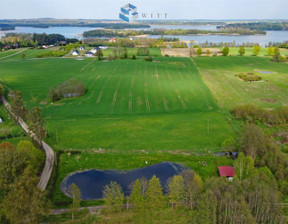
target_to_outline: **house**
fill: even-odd
[[[116,41],[116,39],[112,38],[113,39],[109,39],[109,43],[115,43]]]
[[[101,48],[97,47],[95,48],[94,48],[91,50],[89,51],[92,52],[94,54],[98,53],[96,52]]]
[[[86,52],[85,55],[87,57],[91,57],[95,55],[90,51]]]
[[[42,46],[43,49],[46,49],[49,48],[45,45]]]
[[[0,124],[4,123],[3,122],[2,118],[0,116]]]
[[[222,177],[226,177],[229,181],[232,181],[234,176],[235,176],[235,174],[234,167],[224,166],[220,166],[219,168],[218,166],[218,171],[220,176]]]
[[[80,51],[84,51],[85,49],[84,45],[83,47],[82,45],[79,49]]]
[[[72,53],[73,56],[78,56],[79,55],[79,51],[78,50],[74,50]]]
[[[109,46],[104,45],[100,45],[102,46],[99,46],[99,48],[104,50],[109,48],[107,47]]]

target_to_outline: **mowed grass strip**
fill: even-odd
[[[232,108],[240,104],[251,104],[259,106],[263,108],[275,108],[288,104],[288,64],[284,63],[273,63],[270,58],[256,57],[238,57],[207,57],[195,58],[193,59],[196,63],[202,75],[205,82],[210,89],[216,101],[220,107],[227,110]],[[264,81],[258,82],[245,82],[235,75],[248,72],[253,72],[262,77]],[[270,74],[263,74],[256,71],[267,71],[272,73]]]

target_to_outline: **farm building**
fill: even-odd
[[[102,46],[99,46],[99,48],[105,50],[103,49],[108,49],[108,46],[104,45],[100,45]]]
[[[82,46],[78,49],[81,51],[85,50],[85,48],[86,47]]]
[[[79,51],[78,50],[74,50],[72,53],[72,55],[77,56],[79,55]]]
[[[0,124],[4,123],[3,122],[2,118],[0,116]]]
[[[85,55],[87,57],[91,57],[95,55],[90,51],[86,52]]]
[[[222,167],[218,167],[219,174],[221,177],[225,177],[230,181],[232,181],[234,176],[235,176],[235,174],[234,167],[224,166],[220,166]]]

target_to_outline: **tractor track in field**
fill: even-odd
[[[117,65],[112,71],[112,72],[106,79],[99,93],[96,103],[97,106],[98,102],[99,104],[101,100],[105,89],[107,85],[107,84],[113,75],[116,71],[118,67]]]
[[[206,95],[205,92],[201,86],[201,84],[199,80],[197,78],[197,82],[200,90],[202,94],[203,100],[204,98],[205,103],[209,110],[210,109],[212,108],[210,105]],[[190,59],[194,65],[197,70],[197,71],[199,74],[200,76],[200,71],[195,61],[191,58]]]
[[[83,68],[79,71],[82,72],[90,65],[95,61],[95,59],[93,60],[84,66],[82,67]]]
[[[161,90],[160,84],[159,81],[159,76],[157,67],[155,64],[155,76],[157,79],[158,88],[161,95],[162,100],[164,108],[166,111],[169,111],[169,108],[168,103],[166,99]]]
[[[151,112],[150,104],[149,102],[148,91],[148,87],[147,72],[147,65],[145,65],[144,78],[145,76],[144,86],[145,98],[146,108],[148,112]]]
[[[169,79],[172,81],[172,84],[174,88],[174,90],[183,109],[186,110],[187,108],[187,106],[185,102],[182,98],[180,92],[173,81],[172,80],[172,78],[167,68],[167,66],[165,66],[166,74],[167,74]]]
[[[137,69],[138,64],[136,64],[134,72],[132,76],[132,79],[130,84],[129,93],[129,98],[128,107],[131,112],[133,108],[133,89],[135,82],[135,77],[137,76],[135,76]]]
[[[123,75],[119,74],[120,77],[118,82],[117,85],[116,90],[114,92],[113,99],[111,105],[110,112],[108,113],[112,114],[114,110],[114,108],[116,103],[119,90],[123,77]],[[127,62],[125,67],[124,74],[127,70]]]

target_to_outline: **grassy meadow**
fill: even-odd
[[[287,92],[288,86],[288,64],[284,63],[273,63],[269,57],[240,57],[209,57],[211,58],[203,57],[195,58],[194,60],[205,82],[211,91],[219,107],[223,109],[228,110],[240,104],[251,104],[265,108],[275,108],[288,104],[288,96]],[[243,72],[253,72],[262,77],[262,82],[245,82],[238,77],[234,76]],[[260,73],[257,71],[268,71],[273,73],[267,74]]]

